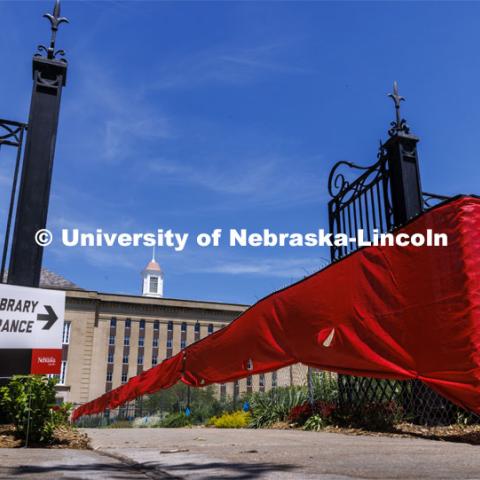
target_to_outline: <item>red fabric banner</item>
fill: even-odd
[[[194,386],[225,382],[276,369],[299,362],[319,369],[360,376],[397,379],[419,379],[448,399],[472,412],[480,413],[480,238],[480,199],[475,197],[459,197],[425,213],[395,233],[443,233],[448,236],[448,246],[440,247],[389,246],[364,248],[319,272],[258,302],[225,328],[191,345],[174,357],[132,379],[126,384],[75,410],[73,418],[115,407],[138,396],[171,386],[179,380]]]

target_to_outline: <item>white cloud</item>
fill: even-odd
[[[71,150],[72,144],[80,149],[86,156],[85,160],[102,161],[109,163],[119,163],[137,154],[145,144],[174,137],[170,121],[165,114],[146,100],[142,94],[132,94],[133,87],[125,82],[117,81],[115,75],[103,66],[99,69],[92,62],[80,67],[77,73],[77,90],[65,104],[65,113],[69,118],[63,121],[73,126],[67,133],[71,137],[66,139]]]
[[[299,159],[266,155],[249,159],[243,158],[235,161],[231,159],[212,161],[196,161],[187,165],[183,163],[157,159],[148,163],[148,168],[153,172],[162,174],[164,182],[169,181],[174,184],[184,185],[189,184],[206,189],[212,192],[226,196],[237,202],[224,204],[225,207],[245,206],[250,204],[270,206],[294,205],[321,201],[325,195],[325,190],[319,187],[327,181],[318,161],[318,168],[313,171],[305,165],[305,170],[298,169]],[[243,202],[238,204],[239,196]]]
[[[165,63],[157,76],[159,80],[153,83],[148,87],[153,89],[188,88],[210,84],[244,85],[257,81],[272,73],[277,74],[303,74],[312,72],[307,68],[295,65],[281,58],[283,54],[291,48],[292,41],[285,41],[262,44],[250,47],[217,47],[197,52],[174,62]]]

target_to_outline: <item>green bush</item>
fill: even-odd
[[[332,402],[337,402],[339,397],[338,386],[338,380],[337,375],[330,372],[320,371],[313,371],[311,375],[312,387],[313,395],[313,399],[317,401]]]
[[[48,443],[52,441],[54,430],[57,425],[67,422],[69,412],[53,410],[55,402],[55,388],[56,380],[38,376],[14,376],[6,386],[0,388],[0,410],[6,414],[7,420],[15,425],[16,431],[20,438],[26,439],[28,418],[30,414],[29,429],[29,438],[32,443]]]
[[[228,409],[216,396],[215,387],[211,386],[200,388],[190,388],[190,394],[189,396],[187,384],[179,383],[168,389],[159,391],[144,398],[142,406],[144,414],[149,415],[162,416],[184,411],[188,404],[191,412],[190,418],[192,423],[197,424],[203,423],[213,416],[221,414],[221,412]]]
[[[69,420],[71,413],[73,409],[73,403],[67,402],[60,405],[54,405],[51,409],[52,420],[55,426],[63,426],[70,425],[70,420]]]
[[[317,431],[319,431],[325,427],[327,423],[325,421],[319,414],[314,414],[305,421],[304,426],[303,425],[304,430]]]
[[[179,428],[184,427],[191,426],[192,423],[190,417],[188,417],[183,413],[171,413],[157,425],[160,427],[165,428]]]
[[[249,425],[251,417],[250,412],[238,411],[234,411],[236,412],[222,414],[220,417],[213,417],[209,420],[208,424],[216,427],[217,428],[245,428]]]
[[[281,387],[265,392],[256,392],[250,397],[251,417],[250,427],[259,428],[267,427],[277,422],[287,421],[290,413],[293,408],[306,402],[308,395],[305,387]]]

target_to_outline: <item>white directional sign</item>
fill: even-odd
[[[0,284],[0,349],[61,349],[62,341],[65,306],[65,291],[60,291]]]

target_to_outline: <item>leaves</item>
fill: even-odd
[[[55,386],[56,380],[40,376],[14,376],[8,384],[0,389],[0,410],[7,420],[15,425],[17,434],[20,438],[25,439],[28,427],[29,433],[29,438],[32,443],[48,443],[52,440],[55,427],[68,422],[69,408],[65,407],[61,410],[54,411],[55,397]]]
[[[291,387],[279,387],[268,392],[258,392],[253,394],[250,400],[252,412],[252,419],[250,425],[254,428],[261,428],[269,426],[277,422],[281,422],[287,420],[292,409],[297,406],[303,404],[307,401],[307,389],[304,387],[293,386]]]
[[[251,416],[250,413],[242,411],[234,411],[236,412],[222,414],[220,417],[212,417],[209,422],[209,424],[213,425],[217,428],[246,428],[249,424]]]

